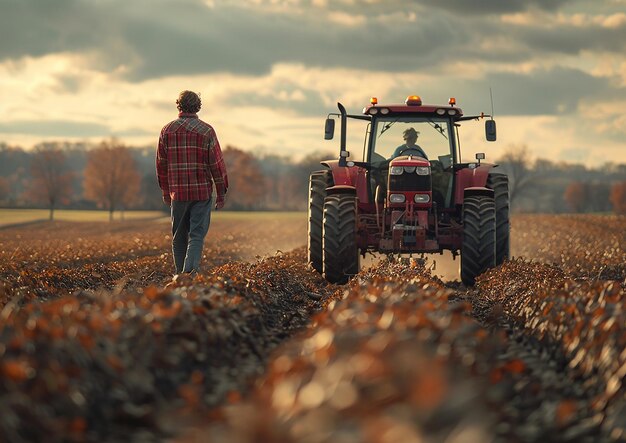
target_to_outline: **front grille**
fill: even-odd
[[[389,175],[389,185],[388,187],[389,191],[430,191],[432,187],[431,179],[431,175],[419,175],[415,173],[404,173],[400,175]]]

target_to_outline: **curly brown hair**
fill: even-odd
[[[176,101],[177,107],[180,112],[189,113],[196,113],[200,110],[202,105],[200,96],[194,92],[185,90],[179,94],[179,97]]]

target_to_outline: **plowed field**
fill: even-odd
[[[441,280],[420,260],[375,260],[346,286],[329,285],[305,265],[306,220],[304,216],[215,217],[206,244],[202,272],[194,278],[173,279],[167,223],[133,221],[95,224],[63,222],[37,224],[0,230],[0,441],[332,442],[467,442],[626,441],[626,217],[517,215],[512,222],[512,260],[480,276],[474,288],[466,288],[454,280]]]

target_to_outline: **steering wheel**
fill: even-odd
[[[403,149],[399,152],[398,156],[405,155],[405,152],[410,151],[417,153],[421,158],[422,156],[427,159],[425,152],[424,151],[417,148],[409,147]]]

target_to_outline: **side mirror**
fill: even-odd
[[[491,119],[485,121],[485,132],[487,141],[496,141],[496,124],[495,120]]]
[[[331,118],[327,118],[325,122],[325,140],[329,140],[333,139],[334,135],[335,124],[335,120]]]

